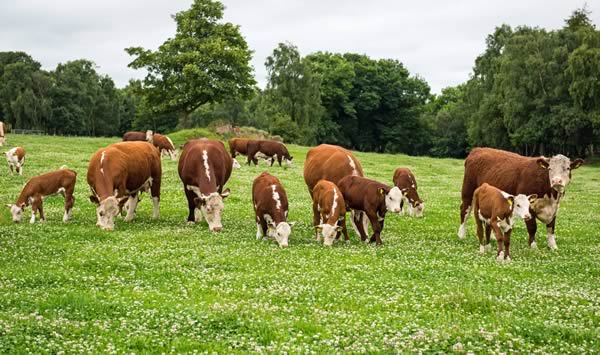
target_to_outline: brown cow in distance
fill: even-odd
[[[189,140],[184,146],[179,161],[178,170],[188,202],[189,213],[187,220],[189,224],[200,222],[203,214],[211,231],[218,231],[222,230],[221,214],[224,207],[223,199],[229,195],[230,189],[223,189],[232,172],[233,160],[226,150],[224,144],[219,141],[205,139]]]
[[[266,235],[275,239],[280,247],[287,247],[289,236],[291,233],[291,229],[294,223],[287,223],[288,211],[288,201],[286,192],[278,179],[267,172],[264,172],[254,180],[252,190],[252,198],[256,218],[257,228],[256,238],[259,240]]]
[[[76,172],[69,169],[61,168],[61,169],[31,178],[24,187],[21,193],[14,204],[7,205],[11,210],[13,222],[20,223],[26,206],[32,205],[32,215],[29,223],[35,223],[35,214],[39,211],[40,220],[45,222],[45,217],[43,211],[43,200],[45,197],[60,193],[64,196],[64,209],[63,222],[67,222],[70,218],[74,203],[74,199],[73,195],[76,182]]]
[[[571,170],[578,168],[583,163],[582,159],[571,160],[564,155],[557,155],[550,158],[544,157],[526,157],[510,152],[488,148],[476,148],[471,151],[464,163],[465,169],[462,191],[462,201],[460,213],[461,224],[457,235],[462,239],[466,236],[466,226],[467,218],[470,212],[475,189],[485,183],[489,184],[512,195],[520,194],[529,195],[536,194],[538,198],[531,206],[533,218],[526,222],[529,236],[529,244],[532,248],[536,248],[535,237],[537,227],[536,218],[546,224],[548,246],[552,249],[556,249],[555,232],[556,216],[560,202],[571,179]]]
[[[153,143],[153,131],[151,130],[147,130],[146,132],[134,131],[127,132],[122,136],[123,141],[145,141],[151,143]]]
[[[366,215],[372,226],[373,232],[370,242],[376,242],[378,246],[382,244],[380,234],[383,229],[386,211],[400,213],[400,203],[402,200],[402,193],[398,187],[391,187],[373,180],[357,176],[347,176],[339,181],[339,188],[342,192],[347,208],[352,210],[360,211]],[[362,218],[362,220],[355,220],[353,224],[361,238],[362,241],[367,241],[368,225],[366,218]]]
[[[316,240],[320,242],[320,235],[322,231],[325,246],[332,246],[334,239],[339,239],[342,232],[346,241],[349,240],[345,221],[346,209],[346,204],[343,195],[337,186],[332,182],[325,180],[320,180],[313,189],[312,197],[313,201],[313,210],[314,224],[316,235]]]
[[[160,150],[161,156],[166,155],[170,156],[171,160],[177,160],[177,150],[174,146],[173,143],[169,137],[158,133],[154,133],[152,137],[152,144]]]
[[[232,138],[228,140],[228,142],[229,147],[232,158],[235,158],[238,153],[242,155],[247,155],[247,143],[252,139],[244,138]]]
[[[87,174],[87,180],[92,192],[90,200],[97,205],[97,225],[106,230],[114,230],[114,219],[120,210],[120,203],[127,199],[127,214],[125,221],[131,221],[134,217],[137,205],[139,192],[150,190],[154,206],[153,218],[158,218],[162,169],[160,155],[157,149],[148,142],[134,142],[115,143],[99,150],[91,157]]]
[[[478,238],[480,243],[480,253],[490,250],[490,238],[491,230],[494,231],[498,245],[497,260],[502,261],[510,261],[510,238],[514,221],[513,217],[518,217],[527,221],[531,219],[530,208],[530,203],[533,203],[537,197],[535,194],[528,196],[521,194],[514,196],[498,189],[486,183],[475,189],[473,201],[474,216],[476,221]],[[483,236],[485,226],[486,244],[483,243]]]
[[[271,159],[270,165],[272,166],[276,158],[281,168],[281,160],[285,160],[287,167],[291,166],[293,157],[289,153],[287,147],[281,142],[270,140],[250,140],[247,144],[247,164],[250,165],[251,160],[256,165],[258,165],[258,157],[266,159]]]
[[[402,214],[404,210],[404,204],[406,204],[409,215],[419,217],[423,217],[424,204],[418,194],[416,179],[411,170],[407,168],[397,168],[394,173],[393,179],[394,185],[398,187],[402,192],[403,196],[403,200],[401,203]]]

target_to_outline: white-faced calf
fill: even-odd
[[[406,208],[410,216],[423,217],[424,204],[417,192],[417,186],[415,177],[409,168],[397,168],[394,173],[393,179],[394,185],[402,191],[403,199],[401,203],[401,210],[404,211],[404,205],[406,202]]]
[[[473,204],[477,226],[477,232],[480,244],[480,252],[483,253],[491,249],[490,244],[490,238],[491,230],[494,231],[498,245],[497,260],[501,261],[503,260],[510,261],[510,238],[515,217],[521,218],[527,221],[531,219],[530,206],[537,198],[535,194],[527,196],[522,194],[515,196],[511,195],[484,182],[474,193]],[[485,230],[486,241],[484,246],[483,238],[484,228]]]
[[[7,205],[11,210],[13,222],[20,223],[26,206],[32,205],[32,213],[30,223],[35,223],[35,215],[38,211],[41,222],[46,220],[43,211],[43,199],[48,196],[60,193],[63,195],[65,200],[63,222],[67,222],[70,218],[74,202],[73,194],[76,181],[76,172],[68,169],[63,169],[54,171],[38,176],[32,178],[28,181],[14,204]]]
[[[341,192],[337,186],[333,183],[325,180],[320,180],[314,188],[312,193],[314,224],[316,235],[316,240],[320,242],[320,235],[322,232],[325,246],[332,246],[334,239],[339,239],[343,232],[345,240],[349,240],[345,220],[346,210],[345,201]]]
[[[266,235],[275,239],[280,247],[287,247],[291,229],[294,223],[287,223],[288,209],[288,201],[286,193],[283,187],[278,179],[267,172],[264,172],[256,178],[253,183],[252,194],[257,226],[257,232],[256,236],[258,240]]]
[[[25,150],[21,147],[16,147],[11,149],[5,153],[7,161],[11,174],[15,171],[21,176],[23,172],[23,168],[25,161]]]

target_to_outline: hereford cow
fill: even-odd
[[[124,221],[130,221],[134,218],[138,200],[138,193],[150,190],[154,207],[153,218],[158,218],[162,169],[159,151],[152,145],[146,142],[119,142],[100,149],[91,157],[87,173],[87,181],[90,186],[92,193],[90,200],[97,205],[97,225],[106,230],[114,230],[114,219],[120,210],[120,204],[128,198],[126,205],[128,211]]]
[[[200,222],[203,214],[211,231],[218,231],[222,230],[221,214],[224,207],[223,199],[231,193],[229,189],[223,189],[231,174],[233,165],[233,160],[226,150],[223,143],[219,141],[205,139],[189,140],[184,146],[179,160],[178,169],[179,175],[183,183],[185,192],[188,202],[189,213],[187,218],[188,223]]]
[[[322,231],[325,246],[332,246],[334,239],[340,239],[341,232],[343,233],[346,241],[349,239],[346,227],[345,217],[346,213],[346,204],[343,196],[340,190],[334,183],[324,180],[320,180],[315,186],[312,193],[313,207],[314,224],[316,235],[316,240],[320,242],[320,235]]]
[[[491,250],[490,239],[491,230],[493,229],[498,245],[497,260],[502,261],[510,261],[510,238],[514,221],[514,217],[519,217],[527,221],[531,219],[530,208],[530,204],[536,200],[537,195],[533,194],[528,196],[521,194],[514,196],[498,189],[486,183],[484,183],[475,190],[473,201],[474,216],[477,224],[477,232],[480,245],[480,253]],[[485,225],[486,245],[483,244],[483,237],[484,227]]]
[[[7,161],[11,174],[13,174],[14,169],[21,176],[23,172],[23,168],[25,161],[25,155],[26,153],[23,147],[16,147],[11,149],[5,153]]]
[[[152,144],[160,150],[161,156],[166,155],[170,156],[171,160],[177,160],[177,150],[174,146],[170,138],[169,137],[158,133],[153,134]]]
[[[367,218],[371,222],[373,234],[369,242],[376,242],[378,246],[382,244],[380,234],[383,229],[385,215],[387,211],[401,213],[400,204],[402,200],[402,193],[398,187],[391,187],[373,180],[357,176],[345,176],[338,184],[339,188],[342,192],[344,198],[348,209],[359,211],[365,214],[366,218],[354,217],[352,222],[353,226],[364,242],[367,238],[368,228]]]
[[[285,160],[287,167],[291,166],[293,157],[289,153],[287,147],[283,143],[271,140],[250,140],[247,144],[247,164],[250,165],[251,160],[256,166],[258,163],[258,158],[271,159],[270,165],[272,166],[276,158],[280,167],[282,160]]]
[[[514,153],[488,148],[475,148],[465,160],[465,170],[462,191],[462,201],[460,215],[461,224],[457,235],[462,239],[466,236],[466,222],[471,209],[474,190],[485,182],[513,195],[523,194],[528,195],[536,194],[539,198],[530,206],[533,218],[526,222],[529,235],[529,245],[535,249],[536,218],[543,222],[547,227],[547,238],[548,246],[552,249],[556,249],[555,232],[555,222],[560,201],[571,179],[571,170],[577,168],[584,163],[582,159],[571,160],[563,155],[557,155],[551,158],[543,157],[524,157]]]
[[[0,146],[3,146],[5,143],[5,127],[4,123],[0,121]]]
[[[401,205],[402,214],[404,210],[404,205],[406,202],[407,209],[410,216],[423,217],[424,204],[417,192],[417,186],[415,177],[409,168],[397,168],[394,173],[393,180],[394,185],[398,187],[402,192],[403,198]]]
[[[151,130],[147,130],[146,132],[134,131],[126,132],[123,136],[123,141],[145,141],[151,143],[153,143],[153,131]]]
[[[280,247],[287,247],[291,229],[294,223],[287,223],[288,209],[288,201],[286,193],[283,187],[278,179],[267,172],[264,172],[254,180],[252,190],[252,196],[257,226],[257,241],[266,235],[275,239]]]
[[[28,181],[14,204],[7,204],[11,211],[13,222],[20,223],[26,206],[32,205],[32,215],[29,223],[35,223],[35,215],[38,211],[41,222],[45,221],[45,217],[43,211],[43,199],[48,196],[60,193],[64,196],[64,209],[63,222],[67,222],[70,218],[74,201],[73,193],[76,181],[76,171],[61,168],[60,170],[54,171],[38,176],[32,178]]]
[[[247,143],[252,139],[242,138],[232,138],[228,140],[228,142],[229,147],[231,156],[235,158],[238,153],[242,155],[247,155]]]

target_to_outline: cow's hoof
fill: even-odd
[[[487,252],[491,251],[491,244],[488,243],[488,244],[484,246],[485,252]]]
[[[193,221],[187,221],[187,223],[186,221],[187,225],[193,225],[196,223]]]
[[[485,252],[485,247],[482,245],[481,244],[479,250],[480,254],[484,254]]]
[[[466,235],[466,226],[461,224],[461,226],[460,226],[457,234],[459,239],[465,239]]]
[[[537,243],[534,241],[535,242],[531,243],[530,248],[533,249],[537,249]]]
[[[504,253],[502,250],[497,256],[497,261],[504,261]]]
[[[555,251],[559,249],[558,248],[556,244],[553,244],[549,245],[550,250],[551,250]]]

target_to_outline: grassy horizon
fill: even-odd
[[[117,218],[114,232],[101,231],[95,224],[95,213],[86,179],[87,161],[96,150],[121,139],[11,135],[1,152],[19,144],[28,151],[23,177],[10,175],[4,158],[0,166],[0,203],[13,203],[28,178],[66,165],[78,173],[72,222],[62,224],[63,196],[49,197],[43,202],[47,223],[13,225],[7,207],[0,209],[0,353],[61,352],[191,352],[195,350],[225,352],[267,351],[288,352],[512,352],[577,353],[600,352],[600,166],[584,165],[575,171],[559,212],[556,229],[558,252],[547,249],[544,225],[538,223],[538,250],[528,249],[526,227],[518,220],[511,241],[512,263],[497,263],[493,252],[480,256],[473,215],[469,219],[467,240],[456,238],[463,168],[462,160],[356,152],[366,176],[391,185],[394,168],[407,165],[416,174],[420,195],[426,203],[424,219],[388,214],[382,235],[383,247],[362,244],[349,226],[350,243],[338,242],[328,249],[314,240],[310,197],[303,180],[303,162],[309,147],[288,145],[295,162],[292,168],[246,167],[244,157],[237,157],[243,169],[235,170],[226,186],[231,189],[223,214],[223,233],[209,233],[206,223],[186,226],[187,204],[175,161],[164,160],[159,220],[152,220],[152,201],[146,193],[131,224]],[[290,207],[289,220],[298,222],[291,233],[289,249],[279,249],[274,241],[257,241],[251,198],[251,181],[265,169],[279,178],[287,192]],[[24,221],[32,212],[28,206]]]

